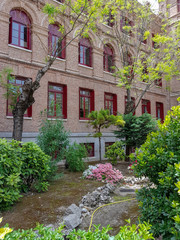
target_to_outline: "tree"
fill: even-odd
[[[94,132],[93,137],[95,137],[99,138],[99,152],[100,162],[101,160],[101,140],[102,134],[101,130],[105,128],[109,128],[112,125],[118,125],[123,126],[124,124],[124,122],[121,116],[110,115],[110,114],[109,110],[105,110],[101,109],[100,111],[93,111],[89,114],[88,118],[89,118],[88,124],[94,129],[95,129],[95,134]]]
[[[43,9],[43,12],[48,15],[50,24],[53,24],[56,20],[57,16],[61,16],[69,21],[69,25],[67,29],[63,26],[59,26],[59,31],[61,32],[61,36],[59,37],[58,41],[53,47],[50,52],[51,53],[47,52],[46,62],[42,68],[38,70],[35,80],[27,79],[18,94],[12,111],[13,115],[13,139],[21,141],[22,137],[23,127],[23,117],[25,112],[35,101],[34,94],[40,86],[40,82],[45,74],[49,70],[56,59],[69,44],[76,39],[81,36],[86,37],[90,29],[94,31],[96,30],[96,19],[100,19],[99,12],[104,4],[103,1],[94,0],[90,1],[86,0],[80,0],[72,1],[66,0],[57,7],[51,4],[46,4]],[[68,41],[62,46],[61,42],[62,43],[69,36],[71,36],[71,34],[78,26],[78,31],[76,31],[76,35]]]
[[[127,0],[125,1],[121,1],[121,5],[112,1],[110,4],[105,6],[104,13],[106,17],[105,21],[107,25],[111,15],[111,24],[113,28],[112,32],[107,32],[113,35],[113,41],[115,41],[120,55],[121,66],[120,66],[114,62],[113,57],[111,60],[111,67],[114,72],[114,76],[118,78],[119,82],[118,86],[126,88],[126,99],[125,114],[134,113],[141,101],[145,93],[156,84],[158,84],[164,79],[168,81],[171,80],[172,76],[179,74],[179,56],[180,52],[179,47],[179,24],[177,24],[177,28],[170,31],[169,27],[169,23],[165,15],[163,19],[155,15],[152,11],[149,3],[140,4],[138,1]],[[152,25],[157,22],[163,27],[159,28],[159,33],[153,35],[151,32]],[[147,44],[148,39],[153,41],[153,47]],[[144,86],[138,84],[138,82],[145,82]],[[136,97],[136,101],[132,97],[132,92]]]
[[[134,116],[132,115],[134,114],[131,113],[123,115],[123,119],[125,123],[126,124],[122,127],[123,126],[118,126],[119,130],[117,130],[114,132],[116,136],[116,137],[120,138],[126,147],[126,158],[128,159],[129,154],[131,153],[133,148],[140,147],[146,140],[147,136],[149,133],[157,130],[157,125],[156,120],[153,119],[151,115],[146,113],[141,116]]]

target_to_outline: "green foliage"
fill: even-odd
[[[59,120],[46,120],[42,122],[42,125],[40,129],[39,130],[39,134],[37,140],[38,145],[39,145],[43,152],[52,157],[52,159],[56,162],[60,161],[60,160],[64,159],[66,148],[69,144],[69,134],[64,128],[62,120],[58,119]]]
[[[118,125],[123,126],[124,122],[121,116],[110,115],[110,114],[109,110],[100,109],[102,110],[98,111],[93,111],[89,114],[88,118],[89,118],[88,124],[92,126],[96,133],[100,133],[101,129],[108,128],[112,125]]]
[[[137,225],[133,224],[132,226],[126,226],[120,227],[120,229],[119,233],[115,236],[109,237],[111,236],[107,233],[113,228],[110,228],[109,224],[106,228],[104,226],[101,231],[100,229],[100,225],[96,226],[94,224],[94,230],[84,231],[86,230],[77,230],[76,232],[75,228],[68,236],[68,239],[71,240],[85,239],[90,240],[136,240],[141,240],[154,239],[151,233],[149,233],[149,230],[151,226],[147,223],[143,222],[145,223],[140,223]],[[130,220],[126,220],[128,221],[129,224],[130,222]]]
[[[151,115],[146,113],[140,116],[133,115],[132,113],[124,115],[123,114],[123,119],[125,123],[126,124],[122,127],[119,127],[119,130],[114,132],[116,136],[117,137],[121,139],[122,142],[123,140],[124,145],[135,148],[140,146],[145,142],[147,135],[151,132],[156,130],[157,124],[156,126],[156,121],[153,119]]]
[[[78,144],[74,142],[74,143],[67,148],[66,155],[66,162],[69,169],[69,170],[74,172],[83,171],[85,168],[85,166],[83,158],[86,158],[88,153],[87,152],[86,147],[84,145]]]
[[[149,233],[150,228],[151,230],[151,225],[145,222],[141,223],[137,224],[139,225],[132,224],[132,226],[127,226],[127,225],[120,227],[120,232],[115,236],[114,240],[147,240],[154,239],[154,236],[153,238],[152,233]],[[128,223],[130,223],[130,220],[127,220]]]
[[[93,111],[89,114],[88,119],[89,117],[88,125],[92,126],[93,129],[95,129],[94,137],[98,137],[99,139],[99,143],[100,143],[99,147],[99,151],[100,159],[101,161],[101,143],[100,138],[102,137],[102,133],[101,130],[105,128],[109,128],[112,125],[123,126],[124,124],[124,120],[123,122],[122,116],[119,116],[111,115],[109,111],[110,110],[106,110],[102,109],[99,111]]]
[[[20,142],[13,140],[10,142],[4,139],[0,139],[0,209],[4,210],[15,203],[21,197],[20,192],[29,190],[34,188],[39,191],[43,191],[47,190],[48,184],[47,180],[50,174],[50,157],[44,154],[38,146],[34,143],[25,143],[21,146]]]
[[[125,159],[124,146],[122,142],[123,141],[118,141],[116,142],[110,146],[109,145],[106,149],[105,158],[108,158],[109,162],[110,160],[112,164],[117,164],[117,160],[123,161]]]
[[[19,142],[13,140],[12,142],[8,142],[4,139],[0,139],[0,209],[6,209],[20,198],[20,186],[19,188],[20,178],[21,168],[22,164],[20,152],[21,152],[19,145]]]
[[[145,176],[149,178],[151,182],[155,184],[155,188],[151,189],[141,189],[138,193],[138,198],[140,202],[140,207],[142,216],[142,220],[149,220],[152,225],[152,231],[155,236],[163,235],[163,239],[179,239],[179,234],[180,222],[179,218],[180,210],[180,200],[178,192],[179,184],[179,172],[180,150],[180,106],[172,107],[172,111],[169,111],[165,119],[164,124],[159,123],[159,127],[158,131],[150,134],[149,135],[146,142],[140,147],[142,148],[136,150],[136,155],[131,157],[133,160],[137,159],[137,164],[133,166],[134,172],[138,177]]]
[[[58,228],[54,230],[52,230],[49,228],[47,228],[42,225],[38,224],[34,229],[23,230],[23,229],[16,230],[6,235],[4,239],[7,240],[26,240],[24,239],[31,240],[37,239],[40,240],[64,240],[63,234],[62,232],[63,226],[61,226]]]
[[[21,158],[22,164],[21,169],[21,173],[20,178],[21,176],[21,183],[20,181],[22,191],[26,192],[27,191],[31,190],[34,188],[39,192],[47,190],[49,185],[47,181],[51,173],[50,163],[51,161],[50,157],[43,152],[40,148],[39,146],[32,142],[27,142],[22,145],[21,152]]]

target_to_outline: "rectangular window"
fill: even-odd
[[[88,119],[88,116],[90,112],[94,110],[94,92],[93,90],[81,89],[80,88],[79,101],[79,107],[80,105],[79,114],[79,118],[82,119]]]
[[[147,113],[151,114],[151,112],[150,101],[148,100],[143,99],[142,102],[142,114]]]
[[[162,123],[164,119],[164,110],[163,103],[157,102],[156,103],[156,117],[159,121],[160,119]]]
[[[49,84],[48,87],[48,117],[51,118],[62,118],[66,119],[67,117],[67,87],[64,85]]]
[[[88,153],[88,157],[94,157],[95,155],[94,147],[94,143],[83,143],[86,148]]]
[[[131,97],[131,101],[132,100],[134,104],[133,103],[133,108],[135,108],[135,98],[133,97]],[[126,109],[127,97],[127,96],[125,96],[125,107]],[[135,115],[135,111],[134,110],[133,115]]]
[[[15,77],[8,81],[8,82],[14,86],[14,87],[11,88],[13,96],[9,96],[8,100],[7,101],[7,116],[13,116],[12,112],[14,105],[15,107],[15,102],[13,101],[17,101],[15,99],[15,97],[20,95],[22,91],[22,86],[24,85],[24,81],[27,79],[20,77]],[[32,106],[31,106],[25,111],[24,116],[25,117],[32,117]],[[14,91],[14,95],[13,93]]]
[[[110,114],[117,115],[117,96],[116,94],[106,93],[105,92],[104,99],[104,108],[109,110],[110,112]]]

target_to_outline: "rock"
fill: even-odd
[[[80,223],[81,225],[82,220],[78,217],[77,216],[76,214],[69,214],[69,215],[64,217],[63,220],[67,230],[76,228]]]
[[[89,211],[85,208],[82,208],[82,213],[87,213]]]
[[[76,204],[71,204],[67,209],[66,208],[65,215],[75,214],[79,219],[81,216],[81,208],[79,208]]]

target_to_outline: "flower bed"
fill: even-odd
[[[116,183],[120,182],[123,178],[123,177],[122,173],[118,170],[112,167],[113,166],[109,163],[105,163],[107,164],[98,164],[94,166],[92,166],[90,165],[88,169],[83,172],[83,178],[88,179],[94,179],[98,181],[109,183],[113,184]]]

